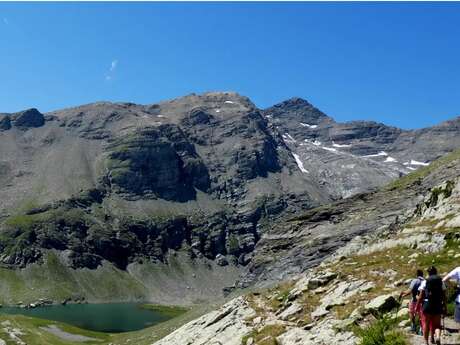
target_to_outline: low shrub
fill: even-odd
[[[407,341],[404,335],[399,331],[395,329],[395,321],[389,319],[384,317],[377,320],[375,322],[364,328],[357,328],[355,332],[361,339],[361,345],[407,345]]]

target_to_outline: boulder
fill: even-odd
[[[393,296],[388,294],[389,295],[382,295],[375,298],[365,305],[364,309],[369,312],[374,313],[385,313],[390,311],[394,308],[398,306],[398,302],[396,300]]]
[[[287,320],[291,318],[293,316],[302,311],[303,307],[299,304],[296,302],[294,302],[287,308],[279,314],[279,318],[283,320]]]
[[[215,258],[215,261],[217,265],[221,266],[225,266],[229,264],[228,260],[227,259],[224,255],[220,254],[217,254]]]
[[[311,290],[315,289],[321,286],[323,286],[329,283],[329,282],[337,277],[337,273],[333,272],[325,272],[321,274],[312,278],[308,281],[308,289]]]

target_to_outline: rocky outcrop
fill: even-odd
[[[335,331],[335,329],[340,323],[332,319],[327,319],[318,324],[314,329],[306,330],[295,327],[291,328],[277,338],[277,342],[281,345],[313,344],[324,345],[322,344],[339,345],[353,345],[357,344],[357,338],[351,331],[339,332]]]
[[[6,131],[14,127],[24,130],[31,128],[42,127],[45,123],[45,119],[44,115],[34,108],[32,108],[27,110],[16,113],[8,114],[0,114],[0,130]]]
[[[5,131],[11,129],[12,125],[11,124],[11,120],[9,116],[6,116],[4,115],[0,117],[0,130]]]
[[[193,145],[189,143],[180,129],[173,125],[163,125],[157,127],[145,128],[128,136],[114,141],[108,148],[109,156],[107,182],[113,192],[128,192],[133,196],[153,197],[182,202],[196,198],[195,188],[205,192],[210,188],[210,180],[207,168],[197,154]]]
[[[11,118],[13,126],[23,129],[38,127],[44,126],[45,121],[44,117],[36,108],[32,108],[18,113],[11,114]]]
[[[366,311],[378,314],[382,314],[386,313],[390,311],[394,308],[398,306],[398,303],[393,295],[382,295],[375,298],[365,305],[364,308]]]
[[[220,309],[205,315],[183,326],[179,329],[161,340],[154,343],[154,345],[186,344],[191,345],[216,345],[220,344],[231,345],[241,345],[241,338],[252,329],[247,326],[247,320],[255,315],[255,312],[244,299],[240,297],[229,302],[220,308]]]

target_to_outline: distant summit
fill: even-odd
[[[8,130],[15,127],[22,129],[26,129],[31,128],[40,127],[44,125],[45,121],[43,114],[36,109],[32,108],[20,112],[9,114],[0,114],[0,130]]]

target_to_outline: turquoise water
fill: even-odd
[[[115,333],[132,331],[142,329],[154,325],[172,318],[173,317],[161,312],[141,308],[141,304],[127,303],[112,303],[110,304],[76,304],[48,306],[31,309],[26,309],[14,307],[6,307],[0,308],[0,313],[7,314],[18,314],[45,319],[63,322],[69,324],[85,329],[102,332],[110,332]]]

